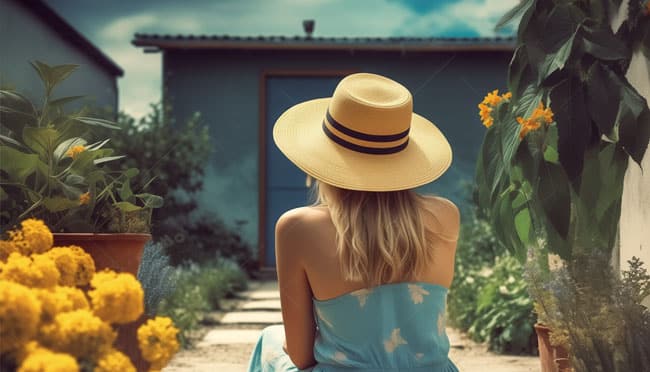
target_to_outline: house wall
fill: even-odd
[[[118,92],[116,78],[89,57],[81,50],[53,30],[39,18],[16,1],[8,0],[0,0],[0,86],[15,88],[20,92],[39,103],[43,101],[43,86],[36,72],[28,62],[38,60],[50,65],[63,64],[77,64],[81,65],[72,76],[55,89],[54,93],[55,97],[75,95],[87,95],[86,102],[95,104],[100,107],[108,107],[116,113],[118,106]]]
[[[635,255],[645,263],[645,267],[650,273],[650,147],[646,152],[640,166],[630,158],[624,180],[624,184],[619,229],[619,249],[617,258],[620,270],[628,269],[627,261]],[[641,50],[636,50],[633,55],[626,76],[631,85],[650,103],[650,60],[644,56]],[[614,30],[618,29],[628,13],[627,9],[628,1],[623,1],[618,13],[613,18],[611,23]],[[644,304],[650,307],[650,295],[645,299]]]
[[[430,119],[446,134],[454,150],[454,161],[451,169],[439,180],[421,189],[425,192],[434,192],[444,195],[462,205],[468,193],[462,184],[471,182],[474,172],[475,162],[484,132],[478,116],[477,105],[488,91],[499,88],[503,91],[507,75],[507,67],[511,56],[509,52],[451,52],[428,53],[371,52],[263,51],[165,50],[163,58],[164,90],[166,99],[171,103],[176,121],[187,119],[194,111],[200,111],[206,123],[210,125],[214,151],[208,167],[204,191],[199,197],[201,206],[217,213],[228,223],[235,225],[237,221],[247,221],[243,228],[243,236],[255,247],[258,241],[258,202],[259,170],[258,165],[261,77],[264,71],[359,71],[382,74],[402,83],[411,90],[414,98],[414,111]]]

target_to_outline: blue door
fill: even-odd
[[[265,249],[263,267],[275,267],[274,230],[277,219],[287,210],[311,203],[306,185],[306,174],[286,159],[273,142],[272,133],[273,126],[278,117],[288,108],[298,103],[311,99],[331,96],[341,77],[330,76],[324,77],[294,76],[269,76],[266,81],[266,126],[265,130],[266,150],[266,191],[265,200],[266,204],[264,220],[265,226]]]

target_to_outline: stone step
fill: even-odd
[[[248,344],[256,344],[261,333],[261,330],[249,329],[214,329],[209,331],[197,345],[197,347],[203,347],[215,345]]]
[[[241,292],[235,296],[242,299],[253,300],[275,300],[280,298],[279,291],[270,289],[271,290],[259,290]]]
[[[277,311],[237,311],[235,312],[231,312],[224,315],[220,322],[222,324],[264,324],[269,325],[282,323],[282,317],[281,312]]]
[[[245,302],[241,307],[242,310],[268,310],[281,311],[281,305],[279,299],[268,299],[266,300],[257,300]]]

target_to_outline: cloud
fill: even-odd
[[[432,10],[426,13],[413,13],[394,33],[401,35],[457,36],[494,36],[498,35],[494,30],[494,26],[501,16],[517,4],[519,0],[458,0]],[[500,34],[510,34],[511,30],[506,29]]]

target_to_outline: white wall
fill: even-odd
[[[0,0],[0,85],[13,87],[37,102],[42,102],[43,88],[38,76],[28,61],[39,60],[51,65],[60,64],[77,64],[81,65],[72,76],[58,87],[54,92],[55,97],[74,95],[88,95],[88,100],[102,107],[108,106],[115,110],[117,109],[118,96],[116,78],[110,74],[80,49],[62,37],[23,6],[12,0]]]
[[[621,270],[628,269],[627,260],[634,256],[638,257],[645,263],[645,267],[650,273],[650,149],[647,149],[641,164],[642,169],[630,158],[624,181],[624,186],[619,231],[620,240],[619,261]],[[638,49],[633,56],[626,76],[631,85],[650,102],[650,61]],[[628,1],[623,1],[619,14],[612,20],[612,29],[617,30],[627,13],[627,7]],[[650,306],[650,296],[643,301],[646,306]]]

